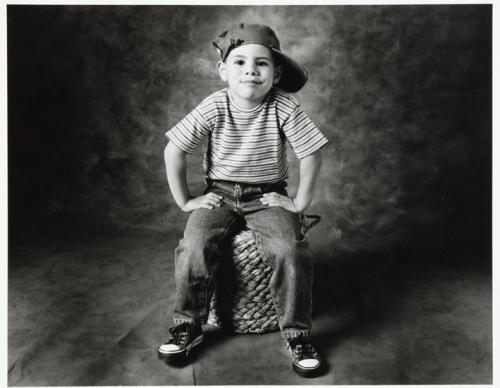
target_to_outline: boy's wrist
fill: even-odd
[[[187,211],[185,209],[189,202],[191,198],[191,196],[188,196],[184,201],[180,201],[178,204],[179,208],[183,211]]]
[[[305,204],[301,203],[299,199],[296,197],[292,197],[292,203],[298,213],[300,213],[304,212],[307,208],[308,207],[307,204]]]

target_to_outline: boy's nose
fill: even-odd
[[[258,73],[257,68],[255,65],[249,64],[247,68],[246,69],[246,74],[249,75],[256,75]]]

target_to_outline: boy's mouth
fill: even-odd
[[[254,80],[244,80],[242,81],[241,82],[241,83],[246,84],[254,85],[258,85],[263,83],[262,81]]]

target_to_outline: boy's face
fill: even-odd
[[[274,63],[272,54],[270,49],[260,44],[245,44],[234,49],[230,52],[225,62],[218,62],[219,73],[222,80],[228,83],[234,102],[239,106],[246,109],[252,108],[260,104],[273,85],[279,81],[279,70]]]

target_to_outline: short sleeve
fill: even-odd
[[[301,159],[313,153],[318,150],[326,144],[328,140],[315,125],[309,117],[298,104],[283,124],[282,129],[297,157]]]
[[[210,132],[210,126],[202,113],[200,107],[198,107],[193,110],[171,129],[165,133],[166,137],[182,150],[187,153],[192,153],[202,141],[205,136]]]

